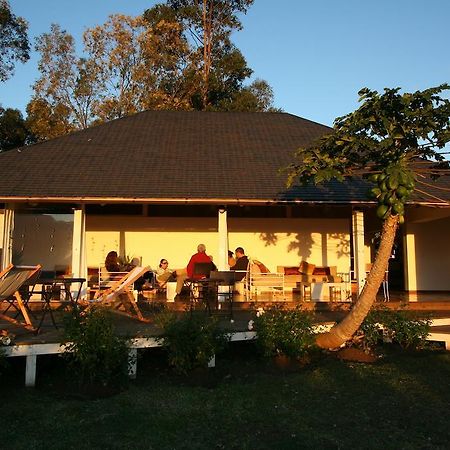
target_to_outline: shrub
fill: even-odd
[[[128,382],[128,350],[125,338],[116,336],[111,318],[107,311],[101,308],[91,308],[86,314],[80,314],[76,311],[65,323],[65,339],[67,343],[63,355],[68,360],[70,368],[74,371],[80,386],[89,388],[106,387],[117,389],[125,386]]]
[[[314,347],[315,337],[313,330],[313,316],[299,309],[291,310],[284,310],[280,308],[273,308],[258,316],[255,321],[255,326],[258,338],[256,343],[266,357],[272,357],[278,355],[284,355],[291,358],[298,358],[303,356]]]
[[[163,340],[163,346],[167,349],[169,364],[173,367],[175,371],[182,374],[186,374],[196,368],[201,367],[206,367],[211,358],[224,349],[229,339],[228,334],[224,331],[219,329],[217,320],[202,314],[198,315],[194,314],[185,314],[180,317],[172,313],[167,313],[159,316],[158,320],[163,329],[163,335],[159,338]]]
[[[366,346],[371,347],[375,346],[382,337],[387,342],[391,342],[399,344],[403,348],[423,348],[426,343],[426,339],[430,331],[431,321],[430,317],[420,318],[407,311],[401,310],[392,310],[382,307],[370,312],[364,321],[360,328],[364,335],[363,341]]]

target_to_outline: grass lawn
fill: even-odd
[[[388,351],[376,364],[367,364],[344,362],[330,356],[322,357],[295,373],[282,373],[256,358],[252,344],[236,344],[226,355],[219,357],[207,386],[194,386],[185,379],[167,371],[162,350],[148,350],[138,362],[138,379],[131,383],[130,389],[112,397],[94,400],[82,400],[63,390],[65,373],[64,363],[60,358],[50,357],[38,360],[38,386],[35,390],[22,387],[24,363],[16,357],[11,370],[3,376],[0,391],[3,416],[0,432],[1,449],[77,449],[81,448],[184,449],[287,449],[308,448],[449,449],[450,389],[450,352],[430,351],[417,354]]]

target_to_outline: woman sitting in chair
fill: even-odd
[[[160,289],[165,289],[168,281],[176,281],[176,272],[168,267],[168,263],[167,259],[162,258],[164,259],[161,259],[156,272],[156,280],[158,284]]]

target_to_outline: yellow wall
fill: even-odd
[[[142,263],[155,269],[161,258],[167,258],[171,268],[185,267],[191,255],[196,252],[197,243],[205,243],[208,252],[217,262],[218,256],[217,218],[157,218],[121,216],[88,216],[86,223],[86,245],[88,266],[97,266],[103,262],[107,252],[111,250],[134,257],[142,257]],[[248,255],[261,261],[271,270],[276,270],[277,265],[296,266],[303,259],[318,265],[337,266],[339,272],[348,272],[350,264],[349,219],[260,219],[228,218],[229,248],[234,251],[237,246],[243,246]]]
[[[408,224],[406,236],[405,240],[406,244],[407,278],[407,289],[412,291],[419,290],[450,290],[450,218],[420,223]]]

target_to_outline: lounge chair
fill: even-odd
[[[6,301],[9,304],[4,312],[0,314],[0,318],[16,325],[21,326],[32,331],[36,330],[31,320],[27,306],[28,298],[23,299],[20,290],[25,289],[28,291],[30,287],[30,281],[36,282],[38,274],[41,269],[41,265],[33,266],[16,266],[12,264],[0,273],[0,302]],[[19,314],[14,317],[5,314],[12,306]],[[23,322],[16,319],[19,315],[23,316]]]
[[[247,301],[257,301],[258,295],[264,292],[271,295],[272,300],[286,300],[284,293],[284,273],[269,272],[267,268],[258,261],[254,260],[250,260],[248,266],[247,273],[245,277],[245,297]],[[260,270],[262,266],[265,271]]]
[[[124,275],[119,280],[111,282],[111,286],[103,291],[95,302],[90,306],[91,308],[93,304],[108,307],[112,307],[111,310],[116,313],[138,319],[143,322],[150,322],[150,320],[143,317],[132,291],[134,282],[144,275],[146,272],[151,270],[149,266],[146,267],[136,267]]]

